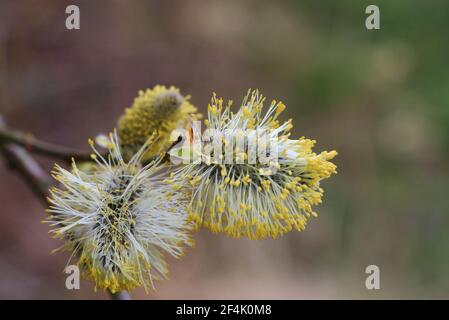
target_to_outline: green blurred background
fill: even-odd
[[[204,112],[212,91],[238,102],[249,88],[258,88],[270,99],[282,100],[287,106],[283,119],[294,118],[294,135],[317,139],[316,151],[338,149],[338,175],[324,182],[325,201],[317,210],[319,214],[302,234],[293,233],[276,240],[255,241],[230,239],[201,231],[196,236],[197,245],[181,260],[170,260],[171,279],[155,283],[157,290],[146,296],[141,289],[132,293],[136,298],[285,298],[292,299],[327,298],[449,298],[449,161],[449,1],[312,1],[150,1],[130,0],[64,1],[0,0],[0,112],[11,126],[55,143],[87,150],[87,138],[112,129],[124,108],[130,105],[138,90],[159,84],[176,85]],[[39,222],[46,216],[43,208],[24,183],[0,161],[0,298],[108,298],[104,292],[93,293],[93,285],[83,281],[79,291],[66,291],[63,270],[69,255],[65,253],[49,254],[61,244],[47,236],[48,227]],[[71,32],[65,28],[65,6],[78,4],[81,12],[81,30]],[[365,288],[365,267],[372,263],[380,267],[382,289],[370,291]],[[381,15],[381,30],[365,29],[365,8],[370,4],[378,4]],[[49,171],[53,162],[39,158],[40,163]]]

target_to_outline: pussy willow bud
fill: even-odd
[[[321,203],[323,192],[319,182],[336,173],[336,166],[330,160],[337,155],[336,151],[324,152],[317,154],[311,151],[315,141],[304,138],[294,139],[289,138],[292,127],[291,120],[280,123],[277,116],[285,109],[284,103],[273,101],[267,112],[262,112],[265,98],[257,91],[249,92],[237,113],[231,112],[230,103],[226,105],[214,95],[208,108],[208,117],[205,121],[206,130],[213,132],[210,136],[211,141],[204,145],[200,159],[186,164],[172,174],[167,182],[177,188],[186,185],[191,188],[192,198],[188,207],[189,219],[195,222],[198,227],[203,226],[216,233],[223,233],[232,237],[247,237],[251,239],[275,238],[294,229],[300,231],[304,229],[309,218],[317,215],[312,207]],[[260,150],[267,140],[273,147],[266,150],[274,156],[268,163],[259,157],[250,160],[253,156],[252,150]],[[206,151],[211,144],[215,146],[223,144],[223,148],[214,149],[212,155]],[[238,148],[233,138],[243,137],[244,144]],[[232,162],[225,162],[227,156],[226,149],[231,150]],[[256,139],[256,133],[264,133],[268,139]],[[269,153],[263,152],[264,157]]]
[[[118,120],[118,134],[121,142],[122,152],[125,159],[129,159],[136,152],[137,152],[153,133],[157,132],[158,138],[144,155],[142,160],[145,160],[160,153],[165,151],[174,142],[170,140],[172,130],[187,126],[191,119],[195,120],[200,116],[196,113],[197,109],[189,101],[189,96],[184,96],[180,93],[179,89],[173,86],[168,88],[157,84],[153,89],[141,90],[135,99],[133,105],[125,110],[125,114]]]
[[[185,246],[192,244],[189,234],[190,227],[186,220],[181,193],[173,193],[169,187],[161,182],[159,161],[153,161],[145,166],[141,165],[141,157],[147,148],[146,144],[128,161],[124,160],[121,154],[116,135],[111,135],[109,145],[109,154],[105,157],[98,153],[90,140],[91,145],[95,152],[91,155],[96,164],[95,170],[83,171],[73,162],[71,172],[57,165],[53,172],[53,176],[61,185],[51,189],[49,216],[46,221],[51,227],[51,235],[65,242],[62,248],[71,252],[73,258],[85,277],[94,282],[96,287],[116,292],[142,286],[147,289],[153,286],[153,280],[166,278],[168,271],[164,253],[177,257],[182,255]]]

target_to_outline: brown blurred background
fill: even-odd
[[[317,151],[336,149],[339,174],[324,183],[325,201],[318,209],[319,217],[311,221],[304,233],[293,233],[276,240],[255,241],[231,239],[201,231],[196,236],[197,245],[181,260],[170,260],[171,279],[155,283],[158,290],[146,296],[141,289],[132,293],[135,298],[215,299],[226,298],[449,298],[449,160],[449,44],[448,39],[449,1],[267,1],[186,1],[100,0],[94,1],[0,0],[0,112],[11,127],[25,131],[50,142],[85,149],[87,138],[113,129],[117,118],[132,101],[138,90],[159,84],[176,85],[204,112],[212,91],[238,102],[249,87],[258,88],[270,99],[280,99],[288,106],[283,119],[294,118],[294,134],[318,140]],[[47,236],[48,227],[40,222],[45,216],[44,209],[24,183],[1,159],[0,164],[0,298],[95,298],[108,298],[104,292],[94,293],[92,284],[82,281],[80,291],[66,291],[64,268],[69,254],[49,252],[61,244]],[[368,4],[378,4],[381,12],[381,30],[369,31],[365,29],[365,9]],[[379,265],[381,273],[381,290],[368,291],[365,287],[365,267],[371,264]],[[81,12],[81,30],[65,29],[65,7],[77,3]],[[50,170],[52,162],[38,157],[45,169]]]

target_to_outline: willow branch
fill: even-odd
[[[113,293],[109,291],[108,290],[111,301],[112,300],[131,300],[131,298],[128,292],[126,291],[122,291],[115,293]]]
[[[84,152],[69,148],[57,145],[52,144],[35,138],[32,135],[10,130],[4,126],[0,128],[0,143],[14,143],[23,147],[30,152],[60,159],[70,162],[73,157],[79,160],[86,161],[91,160],[90,156],[91,152]]]
[[[71,162],[73,158],[80,161],[92,161],[91,152],[85,152],[53,144],[37,139],[30,134],[26,134],[22,132],[10,130],[5,126],[0,125],[0,145],[3,144],[14,143],[24,148],[29,152],[43,155],[63,160],[67,162]],[[162,157],[162,162],[166,162],[170,160],[169,151],[180,142],[183,140],[180,136],[165,152]],[[157,156],[146,161],[146,163],[156,160]]]
[[[50,177],[30,155],[23,147],[10,143],[5,143],[4,141],[0,141],[1,152],[11,168],[16,170],[30,187],[37,197],[46,205],[47,205],[46,199],[48,194],[48,189],[50,185]],[[0,117],[0,131],[6,130],[6,126],[1,116]]]
[[[11,168],[17,170],[23,179],[30,187],[37,197],[47,206],[47,202],[48,191],[50,184],[50,178],[30,155],[28,152],[21,147],[13,144],[8,144],[3,147],[1,151],[8,162]]]
[[[174,141],[160,157],[161,161],[161,163],[165,163],[170,161],[170,152],[178,143],[182,141],[182,137],[181,136],[175,141]],[[159,159],[159,156],[155,156],[143,161],[143,165],[145,165],[153,161],[155,161]]]

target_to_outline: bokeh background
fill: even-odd
[[[270,99],[282,100],[288,106],[283,119],[294,118],[294,134],[318,140],[316,151],[336,149],[339,174],[324,182],[325,200],[318,209],[319,217],[311,221],[305,232],[289,234],[280,239],[263,241],[235,240],[201,231],[196,236],[196,246],[181,260],[170,259],[171,280],[156,282],[157,291],[147,295],[141,290],[133,291],[133,297],[157,299],[172,298],[252,298],[297,299],[320,298],[449,298],[449,40],[449,1],[422,1],[313,1],[186,1],[100,0],[96,1],[0,0],[0,111],[10,127],[28,132],[51,142],[87,150],[86,138],[112,129],[124,108],[130,105],[138,90],[159,84],[176,85],[204,112],[212,91],[238,102],[249,88],[258,88]],[[47,226],[41,223],[45,216],[43,207],[19,177],[0,158],[0,298],[106,299],[105,292],[94,293],[92,284],[82,281],[80,291],[66,291],[64,270],[68,253],[49,253],[61,244],[49,238]],[[365,28],[365,9],[368,4],[378,4],[381,12],[381,29],[369,31]],[[65,28],[65,6],[78,4],[81,12],[81,30],[70,31]],[[365,267],[371,264],[379,266],[381,273],[381,290],[368,291],[365,287]],[[53,162],[37,158],[47,171]]]

